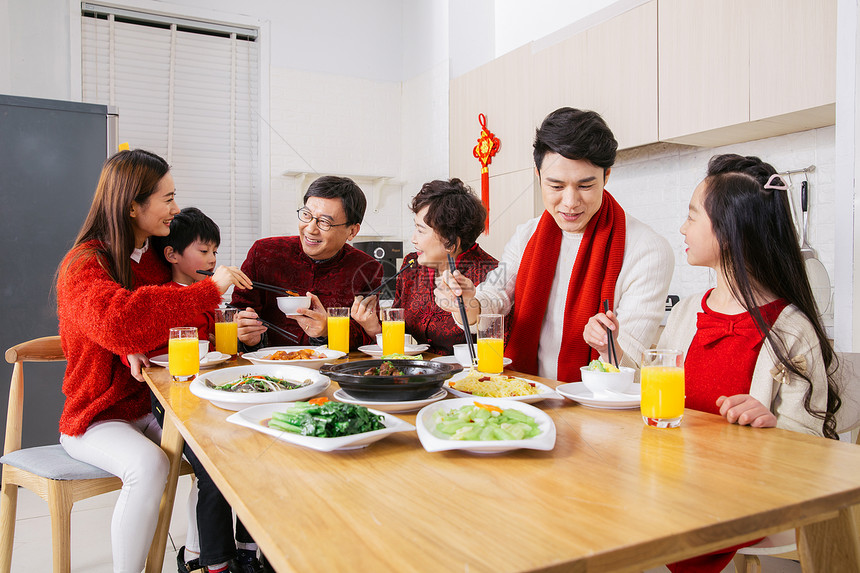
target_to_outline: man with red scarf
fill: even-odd
[[[566,382],[580,381],[580,368],[596,357],[609,362],[607,327],[617,332],[616,348],[622,365],[637,366],[643,350],[651,346],[664,313],[666,299],[675,261],[668,241],[643,223],[628,215],[604,188],[616,156],[617,142],[608,126],[598,113],[562,107],[546,117],[537,131],[534,144],[534,158],[545,210],[542,215],[519,226],[507,245],[498,267],[476,288],[468,278],[445,271],[435,291],[436,302],[460,321],[456,295],[462,294],[472,329],[480,313],[504,313],[511,322],[511,335],[504,354],[513,360],[512,369]],[[602,313],[602,300],[608,300],[612,311]]]

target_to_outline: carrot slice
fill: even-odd
[[[483,404],[478,402],[473,402],[475,406],[492,412],[493,411],[501,413],[504,411],[500,408],[492,405],[487,404]]]
[[[321,405],[329,401],[328,397],[322,397],[314,398],[310,400],[309,401],[310,404],[317,405]]]

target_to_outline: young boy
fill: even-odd
[[[231,508],[187,444],[183,453],[193,468],[197,483],[197,496],[195,512],[189,511],[189,532],[186,546],[181,548],[177,555],[179,573],[188,573],[202,568],[211,573],[258,573],[266,570],[256,556],[257,546],[240,521],[236,519],[235,542]],[[214,271],[217,249],[220,243],[220,230],[214,222],[197,208],[187,207],[172,219],[169,236],[152,238],[153,246],[171,266],[173,283],[178,288],[192,284],[207,277],[196,272],[200,270]],[[200,316],[193,324],[183,326],[197,326],[200,340],[208,339],[214,331],[214,311]],[[159,423],[163,422],[164,411],[153,395],[153,411]],[[151,356],[168,352],[166,346],[150,354]],[[199,532],[199,552],[194,551],[197,538]]]

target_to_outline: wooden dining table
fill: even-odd
[[[686,409],[680,429],[660,429],[644,425],[638,409],[613,410],[584,407],[570,400],[545,400],[534,404],[550,415],[558,433],[552,451],[517,450],[489,456],[459,451],[425,452],[415,432],[395,433],[362,449],[326,453],[301,447],[225,421],[231,413],[191,394],[188,383],[172,382],[166,368],[148,368],[144,378],[166,411],[162,444],[171,459],[171,473],[147,570],[160,572],[183,442],[189,443],[274,568],[280,573],[325,571],[474,572],[546,571],[551,572],[640,571],[795,527],[804,572],[834,573],[860,571],[860,540],[856,507],[860,502],[860,446],[773,428],[758,429],[730,424],[718,416]],[[414,425],[416,412],[395,414]],[[523,375],[556,388],[559,382]],[[334,382],[324,394],[330,397],[338,387]],[[241,358],[224,367],[249,364]]]

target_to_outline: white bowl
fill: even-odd
[[[199,340],[199,359],[202,360],[205,358],[209,351],[209,340]]]
[[[625,367],[620,367],[620,372],[604,372],[589,370],[586,365],[580,368],[582,381],[588,390],[589,390],[596,396],[605,396],[615,393],[625,393],[629,391],[633,383],[635,371],[633,368]]]
[[[405,345],[411,345],[415,346],[415,340],[410,334],[406,333],[405,336]],[[380,349],[382,347],[382,333],[376,334],[376,342]]]
[[[472,360],[469,352],[468,345],[464,343],[453,345],[454,356],[461,365],[468,366],[472,364]],[[477,344],[472,344],[475,354],[477,360]]]
[[[267,403],[306,400],[324,392],[330,385],[329,378],[312,369],[290,365],[251,365],[218,369],[198,375],[189,386],[189,391],[197,397],[208,400],[218,407],[229,410],[240,410],[251,405]],[[214,385],[221,385],[236,379],[244,375],[268,375],[295,381],[311,380],[310,384],[296,389],[254,393],[240,393],[218,390],[209,386],[207,381]]]
[[[307,309],[310,307],[311,299],[307,296],[288,296],[286,297],[277,297],[277,303],[280,310],[288,317],[298,315],[298,309]]]

